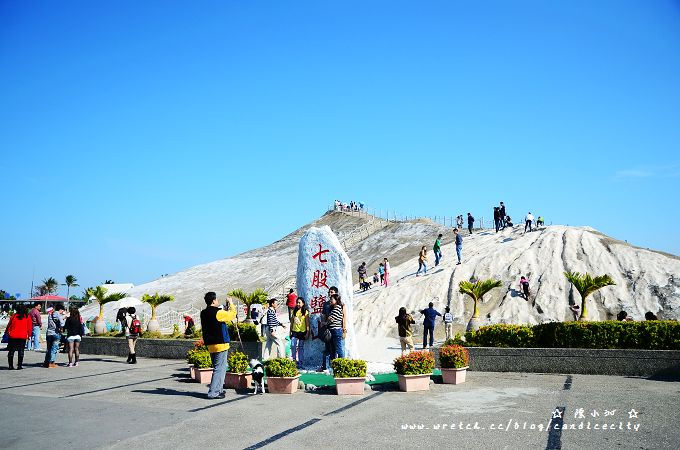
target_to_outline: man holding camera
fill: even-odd
[[[227,367],[227,355],[230,341],[227,323],[233,321],[236,316],[236,310],[230,300],[227,300],[224,309],[221,309],[215,292],[207,292],[204,297],[207,306],[200,314],[201,320],[203,340],[209,351],[213,367],[213,373],[209,387],[208,398],[213,399],[225,398],[225,394],[223,386]]]

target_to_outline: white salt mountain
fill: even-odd
[[[387,223],[374,217],[355,213],[329,212],[314,222],[267,246],[225,259],[193,267],[186,270],[136,287],[128,293],[135,297],[157,292],[174,295],[176,301],[158,307],[159,314],[171,307],[177,309],[191,305],[203,309],[203,293],[213,290],[222,298],[231,289],[253,290],[258,287],[268,288],[271,296],[280,297],[295,285],[299,241],[308,228],[328,225],[338,236],[355,268],[365,260],[372,276],[382,258],[389,257],[391,267],[391,285],[387,288],[377,287],[354,296],[354,324],[358,354],[370,360],[374,350],[377,358],[388,360],[382,349],[389,345],[392,356],[398,346],[395,317],[401,305],[412,311],[420,311],[431,300],[441,312],[449,304],[461,330],[472,315],[472,302],[457,291],[458,283],[473,276],[479,279],[493,277],[503,281],[503,287],[494,289],[480,306],[481,323],[534,323],[574,319],[569,307],[570,299],[580,305],[579,294],[572,291],[562,272],[575,271],[611,275],[617,285],[601,289],[589,299],[590,320],[612,319],[622,309],[636,320],[642,320],[645,312],[651,311],[667,319],[680,319],[680,260],[677,256],[639,248],[608,237],[591,228],[553,225],[531,233],[523,233],[523,225],[497,233],[492,230],[477,232],[470,236],[463,232],[463,265],[456,266],[452,230],[428,220],[419,220]],[[418,251],[423,244],[430,250],[438,233],[444,233],[443,261],[436,269],[431,254],[427,276],[416,278]],[[519,277],[528,276],[535,305],[519,297]],[[437,325],[435,338],[442,339],[443,327]],[[282,307],[279,315],[287,317]],[[353,273],[354,282],[359,278]]]
[[[297,294],[307,300],[311,313],[310,319],[312,330],[316,333],[324,302],[328,301],[328,289],[332,286],[337,287],[344,306],[346,317],[347,333],[345,339],[345,346],[348,357],[356,356],[353,321],[353,299],[352,263],[338,239],[329,226],[312,227],[301,237],[299,245],[297,271]],[[320,340],[308,340],[305,344],[305,357],[304,366],[317,367],[321,365],[324,346]]]

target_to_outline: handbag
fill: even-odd
[[[9,337],[7,329],[6,328],[2,338],[1,343],[8,343],[9,341]]]

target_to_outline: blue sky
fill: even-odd
[[[530,210],[555,223],[590,226],[634,244],[680,254],[678,193],[680,177],[680,5],[671,1],[621,1],[261,2],[43,2],[3,1],[0,5],[0,165],[3,174],[0,288],[27,296],[34,267],[36,280],[75,274],[83,287],[107,280],[138,283],[267,244],[321,215],[334,198],[361,200],[371,206],[407,214],[490,216],[492,206],[503,200],[516,218]]]

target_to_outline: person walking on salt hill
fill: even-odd
[[[462,229],[463,223],[463,216],[461,215],[459,215],[456,220],[457,227],[456,228],[460,229],[458,230]]]
[[[500,212],[498,207],[494,207],[493,212],[495,231],[497,233],[501,227],[501,223]]]
[[[363,286],[366,281],[367,270],[365,261],[364,263],[363,261],[362,263],[358,268],[359,279],[359,283],[360,287]]]
[[[544,218],[541,216],[540,215],[536,221],[536,227],[537,229],[542,226],[544,226]]]
[[[419,260],[418,258],[419,267],[417,272],[416,273],[416,277],[420,276],[420,272],[424,267],[424,273],[426,276],[427,272],[427,250],[425,246],[423,246],[419,254]]]
[[[384,285],[385,271],[385,265],[382,263],[380,263],[378,268],[378,272],[380,279],[380,284],[381,286]]]
[[[443,315],[443,319],[445,327],[446,340],[452,339],[453,335],[453,316],[450,312],[450,307],[447,306],[445,309],[445,314]]]
[[[269,359],[274,357],[285,357],[286,355],[284,339],[281,337],[279,327],[283,327],[283,325],[278,319],[276,312],[278,305],[277,299],[273,298],[268,301],[269,305],[267,313],[266,341],[263,356],[264,359]],[[273,352],[275,355],[271,356]]]
[[[395,317],[395,320],[398,325],[398,331],[402,357],[408,347],[409,352],[414,350],[412,324],[415,324],[415,321],[411,315],[407,313],[406,307],[400,307],[398,316]]]
[[[459,232],[458,229],[454,229],[455,241],[456,251],[458,260],[457,265],[461,264],[462,242],[463,243],[462,237]]]
[[[433,247],[433,251],[435,256],[435,268],[439,264],[442,257],[441,248],[441,240],[443,236],[442,234],[439,234],[435,242]]]
[[[427,338],[429,332],[429,347],[432,348],[434,341],[433,337],[434,333],[435,324],[435,320],[437,316],[443,316],[433,308],[433,303],[429,302],[429,307],[420,311],[420,313],[424,315],[424,319],[423,326],[424,324],[423,339],[423,349],[428,349],[427,345],[428,341]]]
[[[501,200],[499,210],[499,215],[501,219],[501,224],[503,229],[507,228],[506,227],[506,208],[504,204]]]
[[[525,300],[529,300],[530,293],[529,288],[529,283],[528,279],[524,276],[522,276],[519,283],[520,287],[520,290],[524,296]]]
[[[215,292],[209,292],[204,295],[206,307],[200,314],[203,340],[209,351],[213,367],[213,372],[207,395],[209,399],[218,399],[225,398],[224,381],[227,365],[227,355],[230,345],[230,340],[227,323],[232,322],[236,317],[236,309],[230,300],[227,300],[224,310],[220,308],[219,302]]]
[[[467,218],[469,234],[472,234],[473,228],[473,227],[475,220],[473,216],[468,211],[467,216]]]
[[[525,217],[525,227],[524,232],[526,233],[528,228],[528,231],[533,231],[532,228],[532,224],[534,220],[534,216],[530,213],[532,212],[528,212],[528,213]]]
[[[384,286],[387,287],[389,282],[390,268],[388,258],[384,258]]]
[[[296,303],[293,314],[293,319],[291,323],[290,333],[291,343],[291,355],[299,369],[304,359],[304,341],[309,338],[311,329],[309,312],[303,297],[298,297]]]
[[[296,308],[297,302],[296,303],[297,295],[295,294],[293,289],[290,289],[289,292],[286,297],[287,301],[288,312],[289,322],[292,323],[293,317],[293,310]]]

